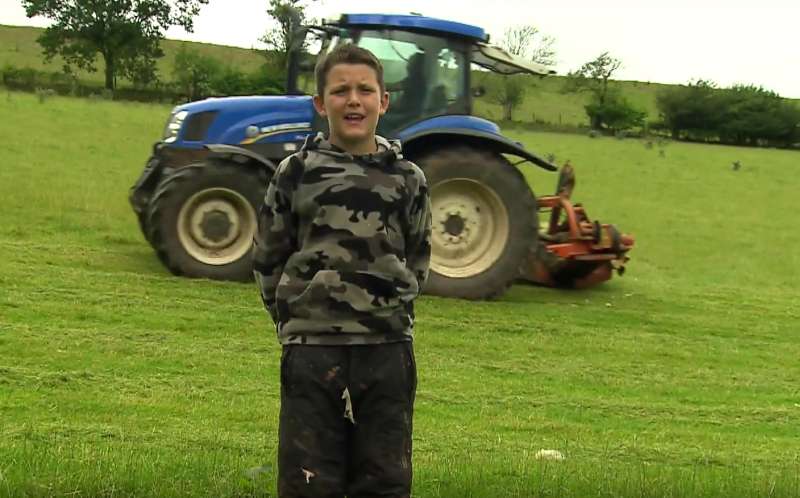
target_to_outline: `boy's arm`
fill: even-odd
[[[291,190],[287,170],[292,164],[293,159],[291,157],[278,166],[268,186],[264,201],[260,207],[258,215],[258,228],[254,237],[253,262],[255,281],[259,285],[263,303],[273,320],[277,325],[276,290],[287,260],[296,249],[296,228],[293,218],[291,206]]]
[[[406,265],[413,273],[417,280],[420,293],[428,276],[431,253],[431,214],[430,199],[427,184],[424,175],[420,174],[421,180],[413,199],[409,219],[409,232],[406,239]]]

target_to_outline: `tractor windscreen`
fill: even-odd
[[[354,43],[371,51],[383,64],[386,88],[390,93],[389,110],[379,123],[379,133],[389,136],[408,125],[428,117],[450,114],[469,114],[469,67],[468,56],[469,46],[463,41],[432,36],[416,32],[396,30],[363,30],[351,28],[318,33],[316,41],[305,45],[296,80],[299,92],[309,94],[314,94],[314,79],[312,57],[317,58],[327,53],[340,43]],[[315,31],[309,31],[309,36],[313,36]]]
[[[372,31],[366,30],[360,32],[352,41],[374,53],[384,66],[384,79],[390,98],[389,110],[379,123],[379,132],[390,135],[408,125],[426,118],[440,115],[469,113],[467,46],[461,42],[414,32],[394,30]]]

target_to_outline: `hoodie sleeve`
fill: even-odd
[[[279,164],[268,186],[265,197],[258,214],[258,227],[254,238],[253,253],[253,263],[255,279],[260,288],[261,297],[265,307],[276,324],[278,320],[276,302],[276,291],[287,261],[297,247],[297,233],[291,203],[293,187],[291,189],[291,172],[298,167],[302,168],[302,162],[295,156],[291,156]]]
[[[419,182],[411,203],[411,207],[409,215],[409,232],[406,236],[406,265],[412,272],[417,280],[420,293],[428,276],[431,253],[431,213],[430,200],[427,183],[422,172],[417,167]]]

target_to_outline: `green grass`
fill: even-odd
[[[565,76],[551,76],[543,78],[530,76],[528,80],[529,84],[522,104],[513,113],[513,120],[524,123],[537,121],[565,127],[590,126],[584,107],[592,100],[589,92],[563,92],[566,80]],[[611,83],[611,87],[619,90],[633,105],[647,113],[649,120],[658,120],[656,101],[657,94],[672,85],[631,81],[616,81]],[[475,113],[495,121],[504,118],[501,106],[493,101],[492,96],[488,94],[475,100]],[[484,78],[497,78],[497,76],[480,74],[475,81],[480,81]]]
[[[415,497],[663,497],[800,496],[800,447],[797,442],[800,390],[797,283],[800,271],[795,215],[798,153],[673,143],[648,150],[642,142],[506,130],[533,150],[571,160],[579,172],[576,199],[585,202],[591,216],[615,223],[638,238],[627,275],[590,291],[568,292],[518,285],[497,302],[468,302],[424,296],[419,300],[416,345],[419,375],[414,437]],[[253,285],[179,279],[167,274],[142,238],[126,199],[170,108],[163,106],[56,98],[40,103],[33,94],[0,93],[0,129],[4,150],[0,180],[0,336],[0,496],[274,496],[279,345]],[[538,193],[550,193],[556,177],[527,165],[522,169]],[[533,456],[542,448],[564,452],[563,462],[541,462]],[[730,170],[734,159],[742,162],[741,171]]]
[[[41,28],[0,25],[0,68],[7,64],[20,68],[25,67],[41,70],[58,72],[62,70],[63,60],[57,56],[49,63],[44,60],[41,47],[36,40],[44,30]],[[171,81],[173,77],[173,65],[175,56],[182,46],[218,60],[246,73],[257,71],[263,66],[264,58],[258,51],[243,48],[175,40],[164,40],[161,45],[165,55],[157,61],[157,67],[160,78],[165,81]],[[102,86],[104,82],[103,64],[102,57],[98,55],[96,62],[97,72],[75,71],[81,82]],[[121,87],[131,86],[129,82],[120,79]]]
[[[530,77],[530,86],[524,102],[512,117],[520,122],[541,121],[553,124],[568,126],[588,125],[584,107],[589,101],[588,93],[572,94],[561,93],[565,78],[556,76],[542,79],[537,77]],[[42,28],[7,26],[0,25],[0,69],[6,64],[50,71],[60,71],[63,63],[57,56],[51,63],[45,63],[36,39],[43,30]],[[162,80],[170,82],[173,78],[173,64],[175,55],[182,45],[231,65],[240,71],[251,72],[261,69],[264,59],[259,52],[241,48],[172,40],[165,40],[162,45],[165,56],[158,61],[157,67]],[[657,119],[655,100],[658,90],[670,86],[638,82],[614,82],[632,103],[647,111],[651,119]],[[476,101],[476,113],[494,120],[502,118],[502,109],[487,96]],[[77,73],[80,81],[103,86],[102,60],[98,59],[98,72],[91,73],[83,71]],[[122,86],[130,86],[129,82],[120,80]]]
[[[513,121],[528,123],[537,121],[567,128],[589,125],[584,107],[591,101],[589,92],[565,93],[561,90],[565,83],[565,76],[552,76],[545,78],[531,77],[524,101],[513,113]],[[173,67],[175,55],[182,46],[218,60],[246,73],[254,72],[262,69],[264,61],[263,55],[256,50],[194,42],[171,40],[164,40],[162,45],[165,55],[156,63],[161,81],[170,81],[174,80]],[[41,48],[36,41],[43,28],[0,25],[0,69],[7,63],[19,68],[26,67],[49,71],[60,71],[64,62],[58,57],[47,63],[43,60]],[[646,112],[648,121],[659,121],[656,99],[660,92],[675,85],[650,82],[628,81],[611,81],[611,87],[618,90],[636,107]],[[494,120],[500,120],[503,116],[502,107],[492,101],[490,95],[475,100],[475,114]],[[97,72],[76,71],[80,81],[101,87],[104,81],[102,59],[97,59]],[[497,76],[480,73],[475,79],[474,84],[480,84],[483,78]],[[131,83],[120,79],[120,87],[130,87]],[[794,100],[799,106],[800,100]]]

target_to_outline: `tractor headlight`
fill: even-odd
[[[171,115],[165,127],[162,139],[163,142],[167,143],[171,143],[177,140],[179,132],[188,113],[187,111],[179,111]]]

